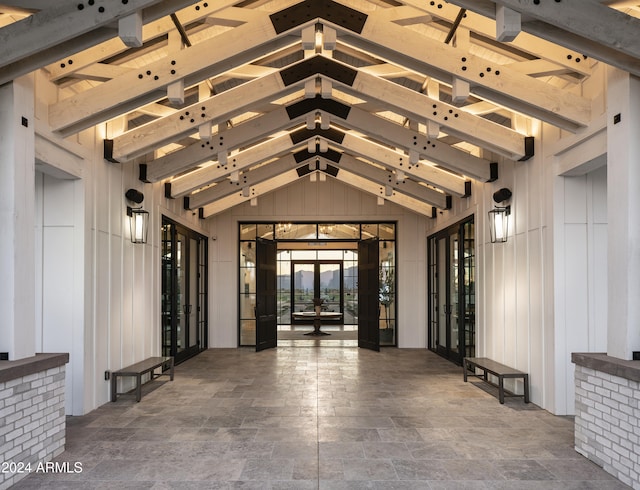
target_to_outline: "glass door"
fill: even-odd
[[[316,293],[315,288],[315,262],[292,262],[292,269],[293,287],[292,311],[295,312],[313,311],[314,307],[313,299]]]
[[[459,235],[457,231],[450,234],[448,238],[448,256],[447,260],[448,266],[448,273],[447,296],[448,300],[447,311],[448,335],[447,342],[449,356],[455,359],[459,358],[460,333],[459,322],[460,316],[459,311],[460,295],[459,284],[459,277],[458,273],[459,269],[458,257],[459,245]]]
[[[277,346],[277,245],[274,240],[257,239],[256,244],[256,305],[255,309],[256,323],[256,352]]]
[[[163,241],[162,260],[163,273],[162,278],[162,350],[164,356],[173,356],[178,363],[206,348],[207,310],[207,247],[206,238],[193,231],[164,218],[162,232]]]
[[[180,354],[188,347],[187,330],[189,313],[188,311],[191,306],[189,303],[189,293],[187,285],[188,270],[187,237],[182,233],[177,233],[176,242],[176,289],[176,297],[177,303],[175,328],[176,330],[176,355]]]
[[[474,228],[472,219],[453,226],[429,238],[429,348],[441,355],[461,365],[463,356],[473,356],[475,351],[475,277]]]
[[[322,307],[322,311],[335,312],[342,312],[342,295],[341,291],[342,263],[318,263],[318,274],[319,286],[318,296],[323,300]]]
[[[358,242],[358,347],[380,351],[380,327],[379,323],[380,313],[380,302],[379,298],[380,292],[379,242],[376,237]]]
[[[322,311],[331,312],[343,312],[343,261],[291,261],[293,283],[292,284],[292,311],[297,312],[314,311],[314,298],[320,298],[322,302]],[[324,323],[342,323],[342,319],[332,320],[326,319]],[[292,319],[292,323],[296,323],[296,319]]]

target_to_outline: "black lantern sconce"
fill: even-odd
[[[489,221],[490,237],[491,243],[506,242],[508,235],[508,224],[511,211],[511,205],[501,207],[497,206],[488,212]],[[511,198],[512,193],[508,188],[503,188],[493,193],[493,201],[499,204]]]
[[[149,215],[150,214],[141,207],[137,208],[127,206],[127,215],[129,218],[131,243],[141,243],[143,244],[147,242]],[[144,198],[143,193],[135,189],[129,189],[125,194],[126,199],[137,204],[141,204]]]

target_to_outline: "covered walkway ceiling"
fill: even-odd
[[[307,175],[320,173],[428,216],[451,203],[451,196],[469,195],[471,180],[490,181],[496,177],[495,156],[524,161],[533,155],[532,120],[541,120],[569,132],[578,132],[591,122],[591,101],[581,96],[581,82],[590,76],[595,62],[602,61],[640,77],[640,2],[634,1],[560,0],[454,0],[450,1],[408,0],[205,1],[181,0],[10,0],[0,4],[0,85],[40,67],[61,89],[60,98],[48,106],[49,126],[60,137],[67,137],[97,124],[106,123],[105,157],[111,161],[139,165],[141,181],[166,183],[166,194],[207,217],[291,183]]]

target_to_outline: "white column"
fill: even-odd
[[[640,79],[613,68],[609,68],[607,93],[608,107],[607,139],[608,245],[608,317],[607,354],[621,359],[631,360],[633,351],[640,351],[640,128]]]
[[[35,213],[34,100],[33,77],[26,76],[0,87],[0,228],[2,235],[0,242],[0,310],[2,317],[0,324],[0,352],[8,352],[10,361],[32,356],[35,352],[35,260],[34,237]]]

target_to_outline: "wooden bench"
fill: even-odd
[[[172,381],[174,377],[174,357],[153,357],[131,365],[111,373],[111,401],[115,402],[118,395],[122,395],[127,393],[117,391],[117,379],[120,377],[136,377],[136,382],[135,389],[136,401],[140,402],[142,394],[142,376],[150,372],[150,380],[160,376],[169,376]],[[157,375],[154,370],[161,367],[161,372]],[[169,374],[164,373],[165,370],[169,370]]]
[[[524,402],[529,404],[529,381],[528,374],[512,368],[487,358],[463,358],[463,366],[464,380],[466,383],[469,370],[474,370],[472,376],[477,377],[490,384],[498,387],[499,400],[501,404],[504,404],[505,393],[509,396],[524,397]],[[509,392],[504,389],[504,378],[522,378],[524,382],[524,393],[519,395]],[[488,373],[498,378],[497,386],[488,379]],[[484,372],[479,375],[474,373],[477,368]]]

